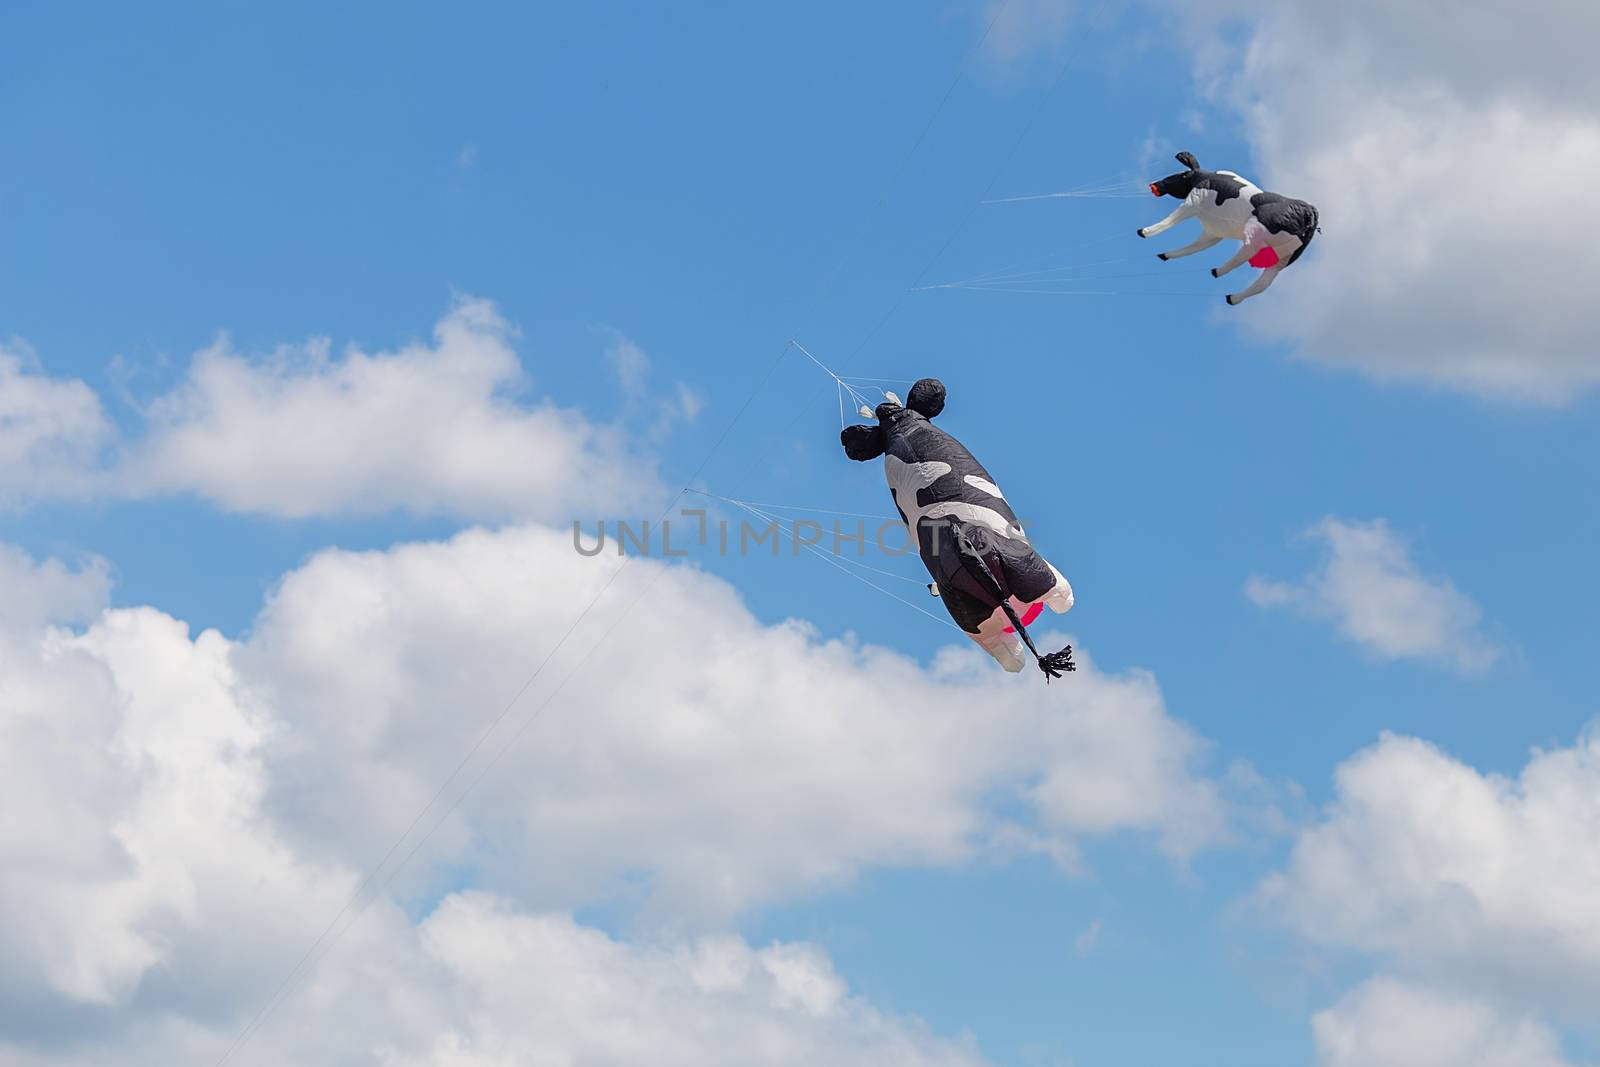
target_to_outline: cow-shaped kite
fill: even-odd
[[[1024,666],[1024,644],[1049,679],[1074,669],[1070,648],[1040,656],[1025,629],[1046,606],[1061,614],[1073,607],[1073,591],[1065,578],[1032,548],[1010,506],[986,470],[959,441],[930,422],[944,407],[946,391],[937,379],[921,379],[913,385],[903,406],[893,396],[874,410],[879,425],[853,425],[842,430],[841,440],[850,459],[864,462],[883,455],[892,497],[941,599],[954,622],[1011,673]]]
[[[1153,195],[1175,197],[1183,202],[1164,220],[1136,231],[1140,237],[1152,237],[1189,218],[1198,218],[1204,230],[1201,236],[1187,246],[1157,255],[1162,261],[1198,253],[1226,239],[1241,240],[1243,247],[1233,257],[1210,273],[1219,278],[1247,262],[1263,271],[1256,281],[1241,292],[1224,297],[1233,306],[1269,288],[1281,270],[1298,259],[1317,231],[1318,219],[1316,209],[1308,203],[1269,193],[1231,171],[1207,171],[1200,169],[1195,156],[1185,150],[1175,156],[1187,169],[1150,183]]]

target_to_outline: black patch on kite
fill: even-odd
[[[861,425],[852,425],[841,431],[841,441],[849,458],[858,461],[870,461],[884,454],[884,442],[881,427]]]
[[[1301,239],[1301,246],[1285,261],[1284,266],[1291,265],[1300,257],[1315,235],[1319,222],[1317,209],[1310,203],[1269,192],[1253,195],[1250,202],[1256,219],[1271,233],[1289,233]]]
[[[1193,183],[1193,188],[1213,190],[1216,195],[1216,204],[1220,205],[1228,200],[1242,195],[1244,183],[1232,176],[1218,172],[1199,171],[1197,180]]]

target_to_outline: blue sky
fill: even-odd
[[[802,941],[824,952],[855,994],[1005,1065],[1347,1062],[1310,1020],[1375,974],[1394,974],[1549,1029],[1581,1063],[1596,1020],[1582,1011],[1451,984],[1461,960],[1368,932],[1322,941],[1258,903],[1258,889],[1330,815],[1336,768],[1389,733],[1426,740],[1468,772],[1519,776],[1534,749],[1569,750],[1595,713],[1599,515],[1593,350],[1573,356],[1561,320],[1536,300],[1507,313],[1515,343],[1477,358],[1471,322],[1500,279],[1541,269],[1465,260],[1461,247],[1351,208],[1353,173],[1308,170],[1345,135],[1258,70],[1229,65],[1227,47],[1313,31],[1238,10],[1219,39],[1140,5],[1086,9],[1020,0],[979,48],[993,6],[892,4],[794,8],[233,4],[58,5],[8,13],[1,37],[0,334],[34,353],[28,374],[87,385],[127,449],[150,434],[152,404],[183,391],[194,356],[224,336],[247,365],[314,337],[376,353],[423,342],[459,299],[492,301],[526,374],[510,403],[559,405],[619,442],[651,485],[618,503],[553,501],[536,521],[651,515],[687,480],[728,496],[882,514],[889,508],[880,471],[842,458],[832,384],[792,349],[728,430],[791,337],[845,375],[942,378],[951,394],[942,422],[984,460],[1078,596],[1064,627],[1106,675],[1150,672],[1170,714],[1205,742],[1194,769],[1228,796],[1230,833],[1175,859],[1145,826],[1082,836],[1076,871],[1037,855],[908,862],[890,849],[840,876],[797,880],[718,921],[753,946]],[[119,492],[115,459],[91,491],[18,490],[0,519],[0,537],[35,559],[108,560],[110,609],[145,606],[246,644],[278,583],[323,549],[386,551],[520,518],[409,503],[288,515],[178,484]],[[1327,238],[1258,301],[1230,310],[1204,268],[1221,254],[1158,265],[1152,253],[1189,239],[1134,237],[1169,208],[1132,196],[981,206],[979,200],[1166,175],[1176,148],[1320,202]],[[801,618],[821,640],[852,634],[926,665],[951,634],[811,560],[699,556],[692,565],[731,584],[764,626]],[[1375,535],[1402,565],[1352,577],[1402,589],[1386,617],[1403,630],[1442,602],[1450,624],[1410,648],[1359,632],[1348,597],[1315,584],[1334,542],[1310,531],[1326,518]],[[1088,264],[1110,296],[909,289],[1031,260]],[[565,904],[621,941],[649,942],[658,912],[603,893]],[[468,885],[519,900],[519,883],[458,855],[410,904]],[[0,1061],[68,1063],[89,1052],[70,1034],[10,1045],[0,1029]],[[1456,287],[1454,301],[1405,296],[1410,253]],[[264,987],[248,985],[206,1023],[231,1036],[260,1006]],[[625,340],[648,356],[649,382],[630,395],[607,355]],[[1284,605],[1253,602],[1251,576],[1301,590]],[[1541,245],[1549,271],[1584,265],[1554,232]],[[580,672],[555,706],[580,715],[590,699]],[[437,714],[488,718],[489,692]],[[680,385],[697,397],[693,412],[660,421]],[[559,746],[538,721],[518,744]],[[358,872],[381,847],[334,856]],[[486,463],[536,466],[542,457],[511,452]],[[1463,643],[1482,652],[1482,670],[1453,659]],[[267,787],[293,809],[293,775]],[[1595,114],[1563,116],[1588,137]],[[1073,678],[1045,694],[1070,704]]]

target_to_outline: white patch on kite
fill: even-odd
[[[962,479],[969,485],[987,494],[1002,500],[1006,500],[998,486],[991,482],[975,475],[967,474]]]
[[[908,463],[892,455],[885,455],[885,472],[892,495],[905,520],[912,537],[912,545],[918,544],[917,532],[925,511],[918,505],[918,495],[920,490],[928,487],[953,469],[950,464],[940,461]]]

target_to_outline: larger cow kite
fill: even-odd
[[[895,504],[934,583],[932,587],[957,625],[1011,673],[1024,666],[1024,644],[1048,679],[1074,669],[1070,648],[1040,656],[1025,628],[1046,606],[1061,614],[1073,607],[1073,591],[1061,573],[1034,551],[1003,494],[983,467],[959,441],[930,422],[944,409],[946,390],[937,379],[922,379],[914,384],[902,406],[893,396],[874,410],[878,425],[851,425],[842,431],[841,440],[850,459],[865,462],[884,455],[887,478]]]

